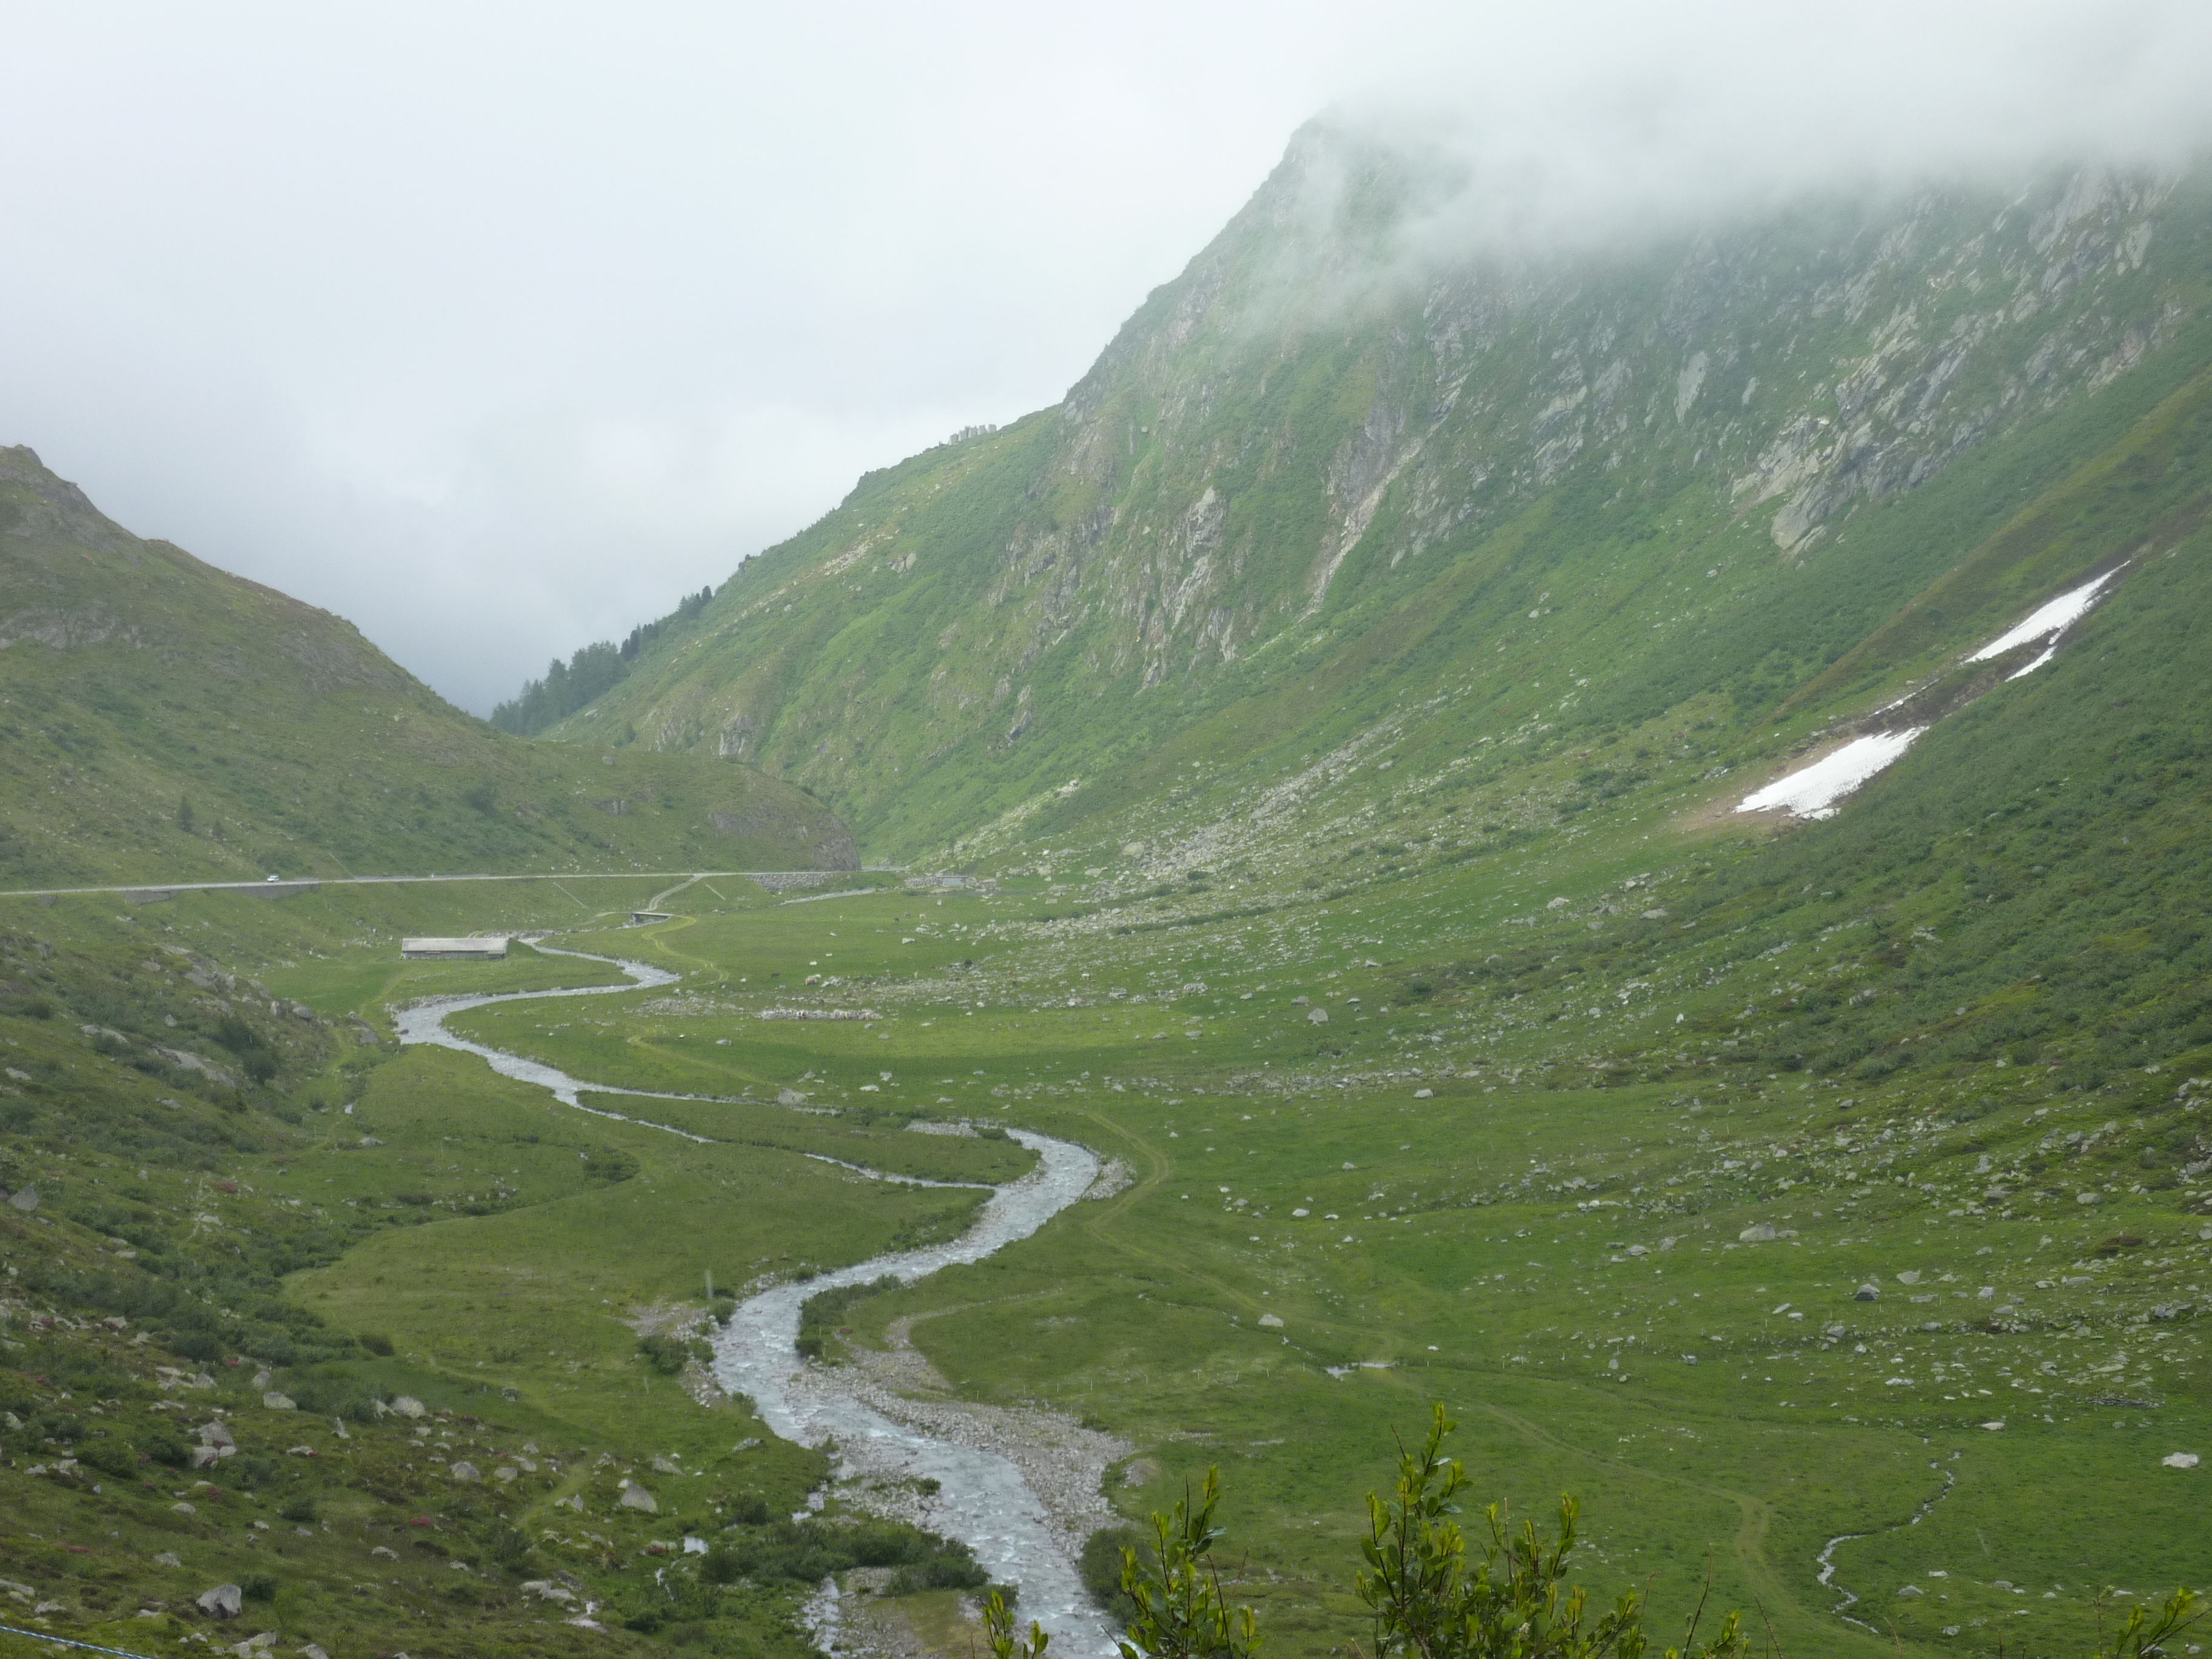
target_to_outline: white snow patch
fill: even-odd
[[[1969,656],[1967,661],[1980,661],[1996,657],[2020,646],[2055,635],[2073,623],[2096,603],[2100,592],[2119,572],[2111,571],[2047,602],[2019,624]],[[2051,653],[2048,651],[2012,678],[2015,679],[2049,661]]]
[[[1836,803],[1897,759],[1928,728],[1924,726],[1862,737],[1744,799],[1735,810],[1740,812],[1783,809],[1801,818],[1826,818],[1837,811]]]

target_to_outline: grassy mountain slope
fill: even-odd
[[[975,1197],[884,1188],[863,1219],[839,1212],[842,1175],[772,1139],[701,1147],[608,1118],[564,1120],[463,1056],[395,1048],[382,1024],[387,998],[607,982],[598,965],[518,955],[502,964],[399,963],[392,933],[524,922],[535,902],[511,884],[459,884],[430,892],[344,888],[271,906],[234,894],[193,894],[117,919],[99,898],[9,902],[0,946],[0,1619],[136,1653],[184,1653],[227,1628],[196,1600],[226,1582],[245,1593],[224,1645],[264,1632],[332,1650],[489,1654],[653,1651],[657,1632],[726,1654],[804,1656],[790,1614],[827,1560],[927,1563],[941,1552],[910,1527],[854,1534],[782,1523],[826,1468],[823,1454],[774,1440],[744,1404],[702,1386],[690,1344],[708,1310],[678,1302],[712,1269],[738,1284],[754,1259],[823,1257],[965,1222]],[[748,1584],[677,1600],[653,1576],[681,1533],[749,1540]],[[1005,1163],[939,1139],[932,1172],[971,1181]],[[380,942],[353,956],[340,994],[325,956],[367,932]],[[363,1268],[338,1294],[316,1272],[343,1259]],[[659,1495],[650,1511],[621,1501],[631,1478]],[[981,1577],[956,1550],[954,1583]]]
[[[798,790],[740,767],[708,767],[678,757],[548,749],[505,737],[447,705],[337,617],[210,567],[168,544],[131,537],[21,448],[0,452],[0,886],[511,868],[833,867],[851,862],[851,841],[831,815]]]
[[[1476,1492],[1529,1514],[1575,1491],[1589,1526],[1575,1571],[1599,1599],[1645,1586],[1670,1624],[1698,1599],[1756,1609],[1784,1652],[1986,1655],[2086,1650],[2103,1585],[2131,1600],[2204,1577],[2200,1455],[2212,1435],[2212,1008],[2205,929],[2212,712],[2197,646],[2212,597],[2212,336],[2198,185],[2063,179],[2014,203],[1954,196],[1777,216],[1629,260],[1438,272],[1401,258],[1451,182],[1309,138],[1229,234],[1146,308],[1066,405],[874,475],[822,525],[750,566],[526,766],[779,767],[848,811],[877,848],[951,852],[1000,890],[785,896],[720,881],[685,886],[665,926],[611,927],[662,884],[514,883],[0,902],[0,1186],[37,1185],[41,1207],[0,1213],[0,1567],[48,1632],[165,1655],[265,1630],[331,1650],[799,1652],[791,1613],[823,1573],[937,1547],[868,1515],[932,1516],[931,1498],[766,1436],[746,1406],[661,1372],[639,1328],[703,1328],[716,1288],[840,1265],[963,1224],[976,1195],[858,1179],[823,1156],[933,1179],[1004,1179],[1024,1165],[997,1124],[1080,1139],[1127,1178],[983,1262],[841,1300],[810,1328],[826,1359],[994,1407],[992,1435],[1104,1427],[1128,1443],[1101,1497],[1132,1522],[1222,1466],[1229,1592],[1259,1604],[1272,1650],[1322,1659],[1365,1629],[1346,1582],[1391,1446],[1440,1398],[1462,1419]],[[476,1007],[454,1029],[601,1083],[660,1091],[652,1124],[575,1113],[459,1055],[390,1047],[392,1005],[434,992],[580,982],[597,969],[520,952],[502,964],[402,964],[396,933],[550,927],[681,975],[664,992]],[[1784,825],[1733,810],[1748,791],[1838,742],[1905,722],[1925,734],[1831,817]],[[847,1647],[967,1651],[951,1592],[846,1573]],[[2110,593],[2024,678],[2036,647],[1962,661],[2048,598],[2106,572]],[[88,723],[147,647],[92,658],[45,722]],[[168,1473],[217,1407],[240,1444],[227,1468]],[[252,1578],[248,1617],[216,1622],[188,1598]],[[301,798],[334,800],[356,774],[314,766]],[[659,1491],[656,1517],[620,1505],[626,1477]],[[826,1520],[779,1523],[819,1485]],[[455,1482],[448,1458],[517,1477]]]
[[[1200,769],[1246,764],[1258,733],[1275,750],[1245,775],[1277,782],[1398,705],[1449,701],[1443,744],[1515,730],[1715,719],[1747,740],[1780,708],[1798,720],[1855,712],[1831,665],[1917,601],[1919,664],[1998,627],[2065,562],[1996,556],[2003,578],[1921,598],[2060,473],[2111,447],[2145,410],[2212,357],[2202,325],[2212,203],[2204,180],[2055,177],[2014,200],[1959,190],[1875,203],[1819,202],[1621,252],[1523,259],[1425,253],[1452,194],[1424,165],[1315,129],[1191,269],[1151,298],[1060,406],[871,476],[821,524],[743,567],[689,633],[554,735],[752,760],[817,790],[888,855],[934,854],[1012,810],[1030,844],[1068,838],[1096,865],[1122,841],[1113,805],[1151,792],[1165,749],[1215,721]]]

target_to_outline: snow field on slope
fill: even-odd
[[[1969,662],[1988,660],[2028,642],[2054,635],[2073,623],[2094,605],[2102,590],[2118,573],[2112,570],[2045,603],[2020,623],[1966,658]],[[2049,660],[2052,652],[2047,651],[2020,672],[2027,673]]]
[[[1735,810],[1742,812],[1782,809],[1802,818],[1823,818],[1834,814],[1837,802],[1893,762],[1928,728],[1920,726],[1860,738],[1744,799]]]

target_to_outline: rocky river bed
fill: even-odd
[[[990,1407],[959,1401],[911,1342],[908,1321],[893,1328],[891,1349],[836,1367],[802,1360],[794,1347],[802,1304],[820,1291],[891,1276],[908,1283],[950,1265],[976,1261],[1034,1233],[1061,1211],[1115,1177],[1086,1147],[1015,1129],[1011,1136],[1039,1156],[1030,1174],[994,1191],[968,1233],[949,1243],[882,1256],[800,1282],[774,1285],[738,1304],[727,1326],[713,1334],[717,1384],[750,1396],[768,1427],[787,1440],[832,1448],[834,1489],[857,1507],[913,1521],[968,1544],[993,1580],[1020,1586],[1020,1614],[1045,1626],[1060,1651],[1109,1656],[1115,1650],[1109,1629],[1080,1582],[1075,1558],[1089,1532],[1118,1520],[1102,1495],[1107,1470],[1132,1453],[1127,1444],[1045,1408]],[[677,976],[643,964],[596,957],[623,969],[631,982],[622,986],[433,999],[396,1012],[395,1025],[403,1043],[428,1042],[478,1055],[501,1074],[544,1087],[566,1105],[609,1116],[626,1115],[580,1103],[581,1094],[653,1098],[652,1094],[580,1080],[551,1066],[454,1036],[443,1024],[449,1015],[485,1004],[614,994],[674,983]],[[807,1620],[826,1646],[842,1639],[843,1595],[833,1583],[817,1594]]]

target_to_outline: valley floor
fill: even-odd
[[[683,976],[665,989],[473,1009],[453,1029],[605,1084],[667,1092],[648,1115],[696,1140],[563,1108],[459,1054],[389,1047],[392,1004],[436,991],[605,981],[593,965],[517,950],[507,963],[404,965],[341,893],[252,906],[268,995],[316,1012],[325,1058],[273,1116],[173,1093],[51,1020],[9,1019],[10,1109],[25,1132],[100,1066],[125,1107],[82,1117],[6,1184],[40,1187],[40,1208],[5,1217],[12,1428],[0,1568],[51,1630],[152,1654],[220,1637],[191,1600],[218,1580],[261,1587],[241,1621],[348,1653],[689,1640],[743,1652],[783,1644],[811,1571],[769,1515],[933,1518],[930,1496],[841,1487],[821,1454],[778,1443],[709,1387],[681,1345],[734,1291],[958,1233],[980,1194],[860,1179],[824,1159],[939,1181],[1006,1182],[1030,1164],[1005,1127],[1077,1139],[1119,1168],[1097,1196],[988,1261],[836,1305],[823,1355],[945,1421],[1080,1446],[1094,1513],[1140,1522],[1218,1464],[1238,1595],[1283,1651],[1323,1655],[1360,1633],[1349,1580],[1370,1492],[1442,1400],[1480,1498],[1541,1516],[1568,1491],[1584,1504],[1581,1577],[1599,1596],[1647,1583],[1663,1631],[1699,1594],[1763,1613],[1787,1651],[2066,1651],[2088,1639],[2100,1593],[2128,1603],[2211,1577],[2198,1516],[2212,1404],[2197,1318],[2212,1255],[2203,1169],[2167,1161],[2202,1107],[2201,1065],[2069,1091],[2045,1067],[1996,1064],[1866,1080],[1734,1062],[1747,1006],[1851,962],[1849,919],[1764,955],[1723,939],[1674,985],[1472,997],[1434,968],[1524,931],[1484,912],[1498,878],[1476,866],[1201,921],[1180,899],[1080,917],[1040,881],[940,896],[898,886],[804,902],[731,883],[665,925],[565,934],[562,945],[647,961]],[[224,1322],[191,1361],[192,1322],[121,1280],[125,1237],[143,1261],[226,1245],[249,1273],[221,1291]],[[113,921],[88,898],[27,914],[43,933],[173,944],[250,901],[188,894]],[[860,1563],[852,1587],[898,1589],[875,1625],[963,1651],[957,1596]],[[526,906],[491,886],[446,893],[441,926],[526,927]],[[1590,885],[1535,927],[1588,941],[1620,882],[1582,861]],[[165,1427],[189,1446],[210,1419],[228,1424],[240,1451],[207,1473],[161,1465]],[[185,1117],[211,1132],[165,1162],[131,1143]],[[728,1588],[698,1583],[686,1534],[732,1551]],[[87,1448],[113,1439],[146,1473],[103,1474]],[[665,1329],[677,1345],[666,1375],[638,1339]]]

